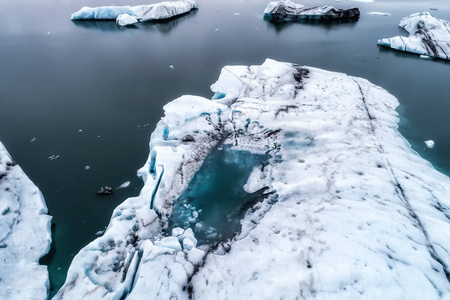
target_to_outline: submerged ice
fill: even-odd
[[[401,20],[399,26],[409,33],[409,37],[398,36],[390,38],[385,38],[378,40],[378,45],[389,47],[396,50],[414,53],[423,56],[448,60],[450,59],[450,22],[436,18],[426,11],[422,13],[413,14]]]
[[[14,162],[2,143],[0,143],[0,299],[47,299],[49,283],[47,267],[39,265],[39,259],[49,251],[51,240],[50,226],[51,218],[47,213],[47,207],[39,189],[35,186],[18,165]]]
[[[212,87],[216,101],[194,96],[182,96],[164,106],[165,115],[152,133],[148,160],[139,172],[145,183],[139,196],[127,199],[115,209],[105,233],[80,251],[71,263],[66,282],[54,299],[294,299],[298,297],[324,299],[437,299],[450,297],[450,234],[450,179],[437,171],[414,151],[397,130],[397,99],[382,89],[361,78],[267,59],[261,66],[230,66],[223,68],[218,80]],[[256,201],[224,199],[225,205],[218,208],[227,217],[226,205],[230,204],[232,215],[237,209],[243,213],[235,215],[238,225],[227,238],[208,240],[195,226],[207,223],[201,218],[216,214],[212,210],[219,196],[209,192],[215,182],[237,179],[236,186],[249,194],[265,193]],[[205,175],[212,168],[228,163],[233,168],[248,161],[240,178],[221,178],[235,176],[226,170],[215,179]],[[206,225],[214,233],[219,234],[218,225]],[[253,154],[262,158],[252,161]]]
[[[143,22],[163,20],[175,17],[179,15],[187,13],[193,9],[196,9],[198,6],[195,0],[181,0],[183,1],[169,2],[163,2],[155,4],[132,6],[105,6],[92,8],[90,7],[85,7],[71,15],[71,20],[95,19],[100,20],[116,20],[117,25],[122,26],[127,26],[132,25],[138,22]]]
[[[320,6],[309,8],[299,4],[286,0],[275,2],[269,3],[264,12],[264,17],[270,20],[277,21],[309,20],[343,20],[358,19],[360,15],[360,12],[358,8],[342,9],[338,9],[327,5],[320,7]]]

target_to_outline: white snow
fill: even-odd
[[[148,160],[139,172],[145,183],[139,196],[127,199],[115,209],[109,225],[104,234],[82,249],[72,261],[66,282],[54,299],[294,299],[300,295],[304,298],[331,299],[437,299],[450,297],[449,271],[450,231],[450,179],[437,171],[414,151],[398,131],[397,99],[384,90],[363,79],[313,68],[268,60],[260,66],[228,66],[223,68],[219,79],[211,88],[218,100],[185,95],[164,106],[165,115],[152,133]],[[267,166],[254,168],[244,187],[249,193],[265,187],[273,193],[247,211],[241,222],[242,228],[232,240],[212,247],[198,246],[192,230],[173,229],[170,235],[165,232],[174,203],[187,187],[209,153],[219,145],[270,156]]]
[[[95,19],[104,20],[116,20],[116,23],[120,26],[128,26],[136,23],[137,22],[143,22],[168,19],[188,12],[198,7],[198,6],[195,0],[182,0],[184,1],[164,2],[154,4],[133,6],[106,6],[90,8],[92,7],[84,7],[71,15],[71,20]]]
[[[436,143],[432,140],[426,140],[428,141],[424,141],[424,142],[428,148],[433,148],[435,144]]]
[[[409,33],[409,37],[398,36],[390,38],[386,38],[378,40],[378,45],[389,47],[400,51],[404,51],[414,53],[421,55],[449,60],[450,58],[450,22],[436,18],[427,12],[413,14],[401,20],[399,26]]]
[[[29,299],[46,299],[49,285],[47,267],[39,265],[39,259],[49,251],[51,240],[50,226],[51,218],[47,213],[47,207],[40,191],[25,174],[19,166],[15,164],[4,146],[0,142],[0,299],[16,300]]]

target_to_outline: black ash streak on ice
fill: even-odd
[[[410,35],[407,37],[398,36],[390,38],[385,38],[378,40],[378,45],[387,47],[401,51],[409,52],[434,58],[438,58],[446,60],[450,60],[450,22],[435,17],[426,11],[422,13],[416,13],[404,18],[400,22],[399,27],[404,29]]]

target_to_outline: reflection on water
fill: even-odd
[[[282,30],[291,26],[320,26],[325,29],[329,30],[334,29],[338,29],[335,27],[344,27],[351,28],[355,26],[358,19],[331,20],[307,20],[285,21],[275,21],[268,19],[270,18],[264,18],[267,22],[267,27],[270,29],[274,29],[277,33],[282,31]]]
[[[164,34],[168,34],[173,29],[188,20],[194,18],[197,12],[197,8],[189,12],[166,20],[147,22],[138,23],[132,26],[121,27],[116,24],[115,20],[75,20],[71,21],[78,27],[81,28],[104,31],[107,32],[123,31],[139,29],[139,30],[152,31],[157,31]]]

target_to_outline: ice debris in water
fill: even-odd
[[[110,20],[116,20],[117,25],[122,26],[127,26],[135,24],[137,22],[143,22],[163,20],[168,19],[187,13],[192,10],[198,8],[198,6],[195,0],[182,0],[184,1],[168,2],[163,2],[154,4],[133,6],[105,6],[92,8],[90,7],[85,7],[71,15],[71,20],[83,20],[87,19]]]
[[[0,141],[0,299],[16,300],[29,299],[47,299],[49,283],[47,267],[39,264],[39,259],[49,252],[51,240],[51,218],[47,213],[45,201],[40,191],[13,160]]]
[[[123,183],[116,188],[116,189],[120,189],[129,187],[130,183],[130,181],[127,181]]]
[[[30,143],[32,143],[36,141],[36,138],[35,137],[31,139]]]
[[[216,100],[193,96],[182,96],[164,106],[165,114],[151,135],[149,155],[146,164],[138,171],[145,183],[139,195],[126,200],[115,209],[105,233],[83,248],[73,259],[65,283],[54,299],[294,299],[299,296],[318,299],[450,299],[450,255],[450,222],[447,215],[450,210],[450,179],[436,170],[414,151],[398,131],[397,99],[381,88],[363,79],[342,74],[293,64],[266,60],[261,66],[227,66],[223,68],[218,81],[211,86],[212,91],[222,96]],[[245,151],[268,156],[267,162],[252,169],[247,179],[238,185],[250,194],[266,188],[267,197],[244,207],[239,229],[230,240],[198,246],[194,230],[175,228],[169,233],[167,227],[175,205],[212,152],[221,147],[236,151]],[[199,222],[195,224],[208,231],[208,225]],[[187,134],[193,138],[188,142],[182,140]]]
[[[103,187],[98,191],[95,193],[98,195],[109,195],[113,194],[113,189],[111,187],[107,186]]]
[[[426,140],[428,141],[424,141],[424,142],[428,148],[433,148],[435,146],[435,142],[432,140]]]
[[[59,155],[52,155],[47,158],[50,160],[54,160],[59,158],[61,156]]]
[[[360,15],[360,12],[358,8],[342,9],[338,9],[327,5],[320,7],[319,6],[310,8],[306,7],[301,4],[297,4],[288,0],[282,0],[284,1],[272,2],[269,3],[264,12],[264,17],[269,20],[276,21],[310,20],[343,20],[358,19]]]
[[[85,170],[89,170],[90,168],[89,164],[88,166],[87,164],[84,168]]]
[[[367,14],[371,15],[384,16],[388,16],[392,15],[390,13],[380,12],[368,12]]]
[[[402,19],[400,22],[399,26],[409,33],[409,37],[398,36],[390,38],[385,38],[378,40],[378,45],[389,47],[396,50],[408,52],[426,56],[448,60],[450,59],[450,22],[434,17],[428,12],[424,12],[422,13],[416,13]]]

